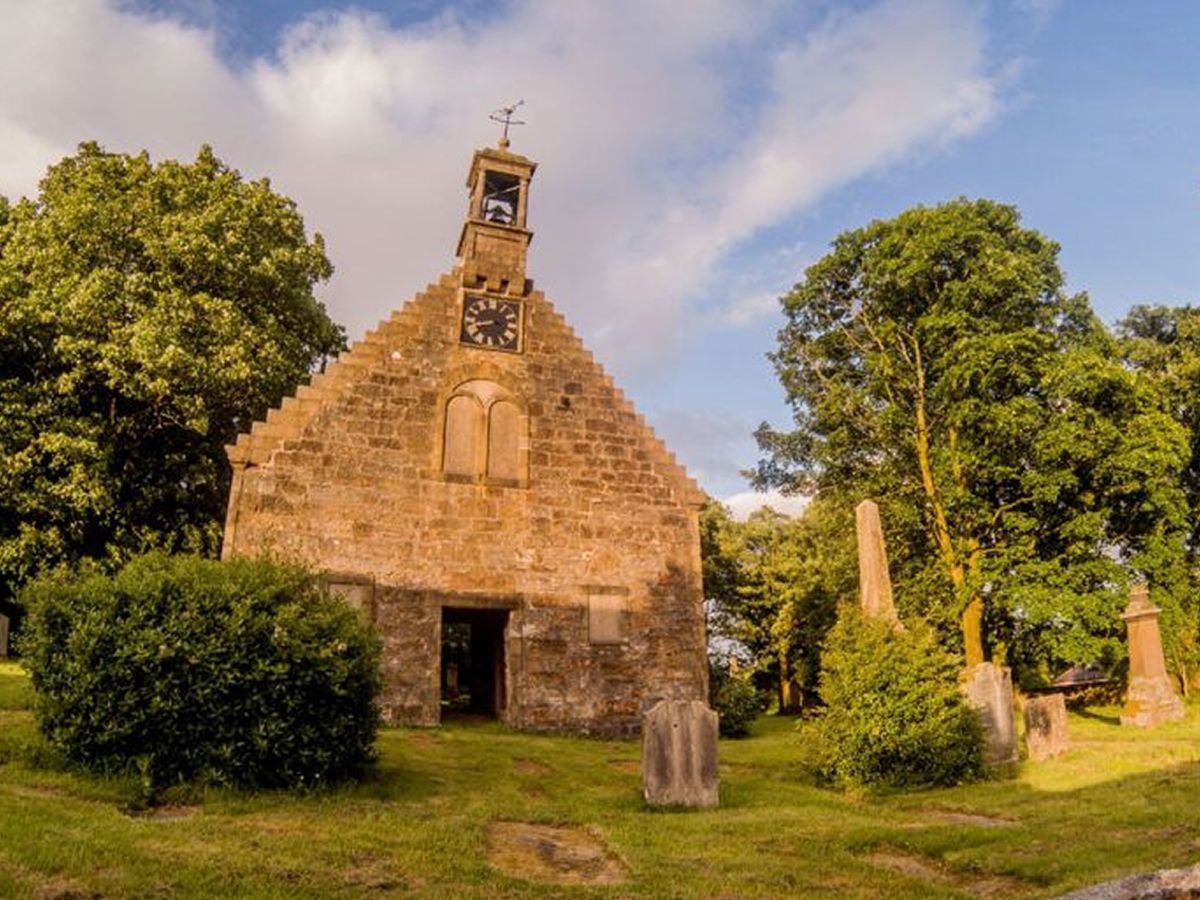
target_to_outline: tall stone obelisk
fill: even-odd
[[[860,584],[860,602],[864,615],[900,624],[894,603],[883,533],[877,504],[870,500],[864,500],[855,508]]]
[[[1167,672],[1158,621],[1160,610],[1149,601],[1146,584],[1132,586],[1129,603],[1123,615],[1127,627],[1129,658],[1129,683],[1121,719],[1121,724],[1147,727],[1185,717],[1184,708]]]

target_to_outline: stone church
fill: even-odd
[[[528,191],[536,163],[511,151],[505,138],[499,148],[476,151],[468,175],[469,204],[453,267],[226,448],[234,473],[224,538],[224,557],[262,553],[302,560],[324,572],[328,588],[375,623],[383,639],[383,714],[389,722],[431,725],[450,715],[490,716],[517,728],[609,734],[635,733],[643,710],[660,699],[705,699],[707,676],[697,516],[701,492],[541,292],[526,277]]]

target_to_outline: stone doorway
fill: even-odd
[[[443,720],[500,719],[507,705],[504,635],[508,619],[508,610],[442,607],[441,632],[440,715]]]

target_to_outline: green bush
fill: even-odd
[[[864,617],[857,608],[845,607],[827,638],[819,692],[827,708],[811,732],[818,742],[817,753],[822,774],[835,782],[853,785],[948,785],[978,777],[982,772],[982,739],[980,723],[959,693],[958,680],[961,662],[939,646],[933,629],[922,623],[914,623],[905,632],[896,632],[884,621]]]
[[[215,561],[154,553],[134,559],[113,576],[53,574],[30,584],[21,595],[28,611],[21,647],[35,692],[34,707],[40,729],[69,762],[99,773],[138,771],[149,790],[192,779],[245,787],[292,787],[318,784],[358,774],[370,760],[379,717],[374,702],[379,689],[377,639],[351,608],[325,596],[313,575],[299,568],[261,560]]]
[[[719,714],[719,732],[722,737],[735,738],[749,736],[750,727],[763,709],[762,697],[747,677],[730,673],[726,667],[710,662],[709,705]]]

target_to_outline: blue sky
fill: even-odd
[[[1200,301],[1200,3],[1185,1],[887,0],[841,3],[788,0],[515,0],[483,3],[188,0],[0,0],[0,30],[20,36],[0,59],[0,194],[30,194],[45,166],[91,137],[114,149],[190,158],[202,141],[249,176],[269,175],[325,236],[338,272],[321,296],[354,338],[450,266],[464,203],[462,179],[472,149],[495,141],[489,110],[523,97],[527,121],[513,145],[541,163],[533,188],[531,273],[706,489],[726,499],[746,490],[737,472],[756,459],[750,431],[762,419],[785,424],[789,415],[766,358],[780,322],[776,301],[840,231],[910,208],[966,194],[1015,203],[1029,224],[1059,241],[1071,290],[1088,290],[1100,315],[1111,323],[1139,301],[1179,304]]]

